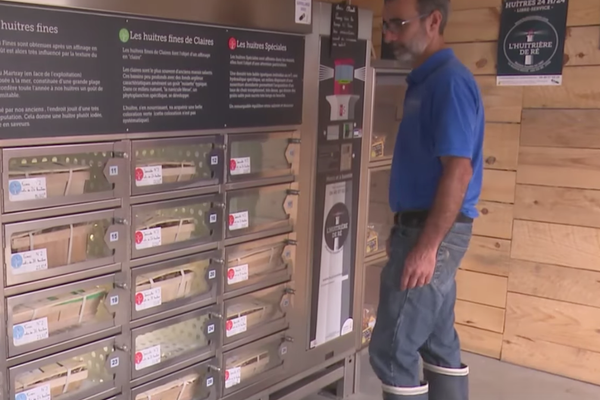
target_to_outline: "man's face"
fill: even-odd
[[[396,58],[402,62],[412,62],[417,58],[422,55],[429,43],[431,38],[426,29],[425,20],[428,16],[419,14],[417,4],[417,0],[393,0],[385,3],[383,14],[383,21],[384,39],[386,43],[390,43],[393,47]]]

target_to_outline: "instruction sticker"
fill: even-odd
[[[160,363],[161,361],[161,345],[156,345],[143,350],[139,351],[135,353],[135,370],[141,370]]]
[[[40,177],[38,178],[30,178],[13,180],[9,180],[8,190],[9,188],[9,201],[14,202],[34,200],[43,199],[47,198],[46,177]]]
[[[39,386],[23,392],[17,393],[15,396],[15,400],[51,400],[51,390],[50,385],[42,385],[44,386]]]
[[[12,254],[11,256],[10,263],[13,275],[16,275],[40,271],[49,269],[48,268],[47,249],[41,249],[35,250]]]
[[[145,290],[135,293],[135,307],[136,311],[140,311],[159,306],[162,304],[161,287],[154,288]]]
[[[158,185],[163,183],[162,165],[157,166],[150,166],[140,167],[136,168],[135,172],[135,176],[136,186],[139,187],[145,186]]]
[[[231,368],[226,370],[225,373],[225,388],[229,388],[234,386],[240,384],[241,380],[241,367],[234,367],[236,368]]]
[[[149,248],[156,247],[161,245],[161,228],[160,227],[156,228],[148,229],[144,230],[136,231],[135,236],[135,246],[136,250],[146,249]]]
[[[307,24],[307,25],[311,24],[312,8],[312,0],[295,0],[295,22],[298,24]]]
[[[232,267],[228,269],[227,274],[228,284],[230,285],[249,280],[249,271],[248,264],[244,264],[238,266]]]
[[[249,224],[249,220],[248,211],[233,213],[229,215],[229,227],[230,231],[248,228]]]
[[[47,316],[39,319],[27,322],[21,324],[13,325],[13,342],[15,346],[20,346],[31,343],[46,339],[49,337],[48,321]]]
[[[226,337],[230,337],[247,331],[247,316],[242,316],[240,317],[227,320],[226,325]]]
[[[230,175],[240,175],[247,174],[251,173],[251,157],[243,157],[241,158],[232,158],[230,161]]]

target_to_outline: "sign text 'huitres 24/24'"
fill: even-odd
[[[110,16],[32,7],[0,5],[0,137],[11,138],[138,132],[176,131],[300,124],[301,120],[304,58],[304,38],[300,36],[210,27],[194,24]]]

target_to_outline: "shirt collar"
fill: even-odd
[[[440,66],[445,63],[449,60],[454,57],[454,51],[450,48],[446,48],[436,52],[428,58],[425,62],[415,69],[411,71],[407,78],[407,82],[410,84],[417,84],[422,82],[432,73]]]

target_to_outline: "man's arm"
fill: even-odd
[[[418,242],[417,246],[427,251],[436,251],[455,221],[461,208],[465,194],[473,172],[470,159],[461,157],[441,157],[443,168],[443,173],[437,188],[436,196],[425,225]]]

